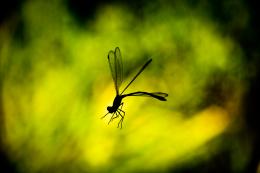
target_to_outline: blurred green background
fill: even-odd
[[[253,25],[254,15],[251,11],[254,6],[253,2],[235,1],[165,1],[161,0],[151,1],[113,1],[55,0],[51,1],[37,0],[17,1],[1,6],[0,45],[0,96],[1,160],[1,172],[17,172],[21,173],[52,172],[58,173],[113,172],[118,173],[149,172],[256,172],[259,166],[256,127],[251,115],[257,112],[248,112],[252,102],[251,81],[257,77],[257,68],[258,54],[256,45],[252,41],[258,35]],[[122,130],[116,128],[118,119],[107,125],[109,118],[99,119],[107,112],[106,107],[112,104],[115,94],[112,78],[108,67],[107,54],[117,46],[121,49],[123,60],[125,81],[121,89],[127,84],[147,59],[154,58],[152,62],[126,92],[141,91],[159,91],[169,93],[167,103],[144,97],[125,98],[123,110],[126,114]]]

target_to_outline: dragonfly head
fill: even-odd
[[[108,106],[107,109],[109,113],[112,113],[113,111],[111,106]]]

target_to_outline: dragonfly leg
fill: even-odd
[[[117,118],[118,118],[118,114],[119,113],[115,112],[116,116],[112,118],[111,116],[112,120],[113,120]]]
[[[108,123],[108,125],[111,121],[112,123],[112,120],[118,117],[118,116],[117,112],[114,112],[111,117]],[[114,118],[115,113],[116,115]]]
[[[120,128],[122,128],[122,124],[124,119],[125,113],[126,112],[122,110],[122,108],[124,104],[123,102],[119,105],[121,105],[119,109],[118,107],[118,112],[121,117],[120,122],[119,120],[118,126],[118,128],[120,124]],[[122,112],[123,114],[124,115],[121,114]],[[120,114],[120,112],[121,112],[121,113]]]
[[[125,111],[121,110],[123,109],[117,109],[124,114],[122,115],[125,116]]]
[[[103,116],[100,118],[103,119],[105,117],[107,117],[105,116],[109,114],[109,112],[107,113]]]
[[[123,113],[123,116],[125,116],[125,111],[122,110],[123,105],[124,103],[123,102],[120,104],[121,106],[118,110]]]
[[[120,105],[120,109],[122,109],[122,108],[124,104],[124,103],[123,101]]]
[[[124,119],[124,117],[118,110],[118,114],[122,117],[121,118],[119,122],[117,127],[119,128],[120,126],[120,130],[122,128],[122,124]]]

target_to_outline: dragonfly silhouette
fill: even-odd
[[[148,92],[140,91],[134,92],[127,94],[123,94],[124,92],[132,83],[147,66],[151,63],[152,59],[148,60],[142,67],[139,71],[124,89],[120,94],[119,89],[123,81],[123,69],[122,58],[121,53],[119,47],[116,47],[114,52],[113,50],[109,51],[108,56],[108,60],[110,69],[114,83],[116,92],[116,95],[114,99],[113,104],[112,106],[108,106],[107,109],[108,113],[107,113],[102,117],[100,118],[103,118],[110,113],[112,114],[112,115],[108,123],[108,124],[116,118],[121,117],[117,127],[118,127],[122,128],[122,124],[124,119],[125,113],[122,109],[123,105],[122,99],[128,96],[146,96],[151,97],[157,99],[161,101],[166,101],[166,97],[169,95],[167,93],[159,92]]]

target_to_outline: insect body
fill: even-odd
[[[117,94],[113,102],[113,106],[108,106],[107,109],[109,113],[113,113],[117,111],[119,108],[119,106],[123,104],[122,99],[124,98],[122,96],[118,95]]]
[[[102,118],[104,118],[107,114],[111,113],[112,115],[110,119],[109,123],[120,116],[121,118],[118,124],[118,127],[122,128],[122,123],[124,119],[125,113],[122,109],[123,105],[122,99],[125,97],[130,96],[145,96],[152,97],[161,101],[166,101],[166,97],[169,95],[167,93],[159,92],[151,92],[153,93],[147,92],[139,91],[127,94],[123,94],[124,92],[139,75],[147,66],[151,63],[152,59],[148,60],[134,77],[124,89],[120,94],[119,92],[119,88],[122,83],[123,79],[123,70],[122,59],[121,55],[120,50],[117,46],[114,51],[111,50],[108,55],[108,60],[110,69],[114,83],[116,92],[116,96],[113,102],[113,105],[107,107],[108,113],[103,116]]]

